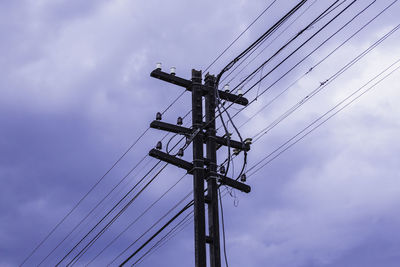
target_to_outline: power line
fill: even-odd
[[[391,5],[387,7],[377,15],[366,23],[353,34],[333,50],[316,64],[312,66],[309,70],[299,77],[287,87],[280,93],[272,99],[254,114],[247,120],[240,125],[239,128],[243,127],[246,124],[250,121],[263,110],[273,103],[276,100],[280,97],[291,88],[312,71],[323,62],[327,59],[339,49],[356,35],[373,21],[378,17],[392,5],[392,4],[398,0],[395,0]],[[322,46],[320,45],[310,53],[294,66],[280,77],[265,90],[261,94],[261,95],[267,90],[268,90],[287,75],[289,73],[302,62],[311,55],[318,49]],[[246,108],[243,108],[236,113],[233,117],[234,117]],[[258,100],[257,99],[259,95],[257,93],[257,97],[250,102],[251,103]],[[373,3],[376,1],[373,1],[367,8]],[[326,40],[328,40],[333,36],[331,36]]]
[[[126,210],[138,197],[158,176],[167,166],[169,164],[165,164],[146,184],[125,206],[102,228],[100,232],[98,232],[84,248],[79,251],[79,253],[66,265],[68,266],[75,261],[79,260],[80,257],[84,255],[89,248],[97,241],[112,224],[123,214]]]
[[[192,192],[190,192],[187,194],[170,209],[154,223],[143,233],[133,242],[115,257],[114,258],[108,265],[110,265],[112,264],[127,251],[133,246],[143,237],[149,232],[159,223],[165,218],[175,209],[181,204],[189,197]]]
[[[121,184],[124,179],[140,164],[138,163],[123,179],[116,185],[102,201],[113,191],[115,190],[117,186]],[[138,186],[149,173],[157,166],[159,162],[154,166],[153,166],[151,170],[136,184],[128,194],[131,193],[134,188]],[[91,231],[103,220],[108,216],[108,214],[102,218],[100,222],[94,226]],[[118,203],[117,205],[127,196],[126,194]],[[91,243],[93,243],[100,237],[95,238],[97,239],[91,241]],[[175,147],[171,148],[174,149],[179,143],[179,142],[173,146]],[[148,156],[146,154],[145,156],[142,160]],[[166,135],[162,138],[164,139],[167,135]],[[101,204],[99,202],[97,206]],[[81,242],[86,236],[80,241]],[[92,210],[93,211],[96,207]],[[90,244],[90,245],[91,246],[93,244]],[[159,174],[158,172],[157,176]],[[101,234],[103,233],[98,233]],[[165,166],[164,167],[165,169]],[[115,206],[114,207],[115,209]]]
[[[303,46],[313,38],[321,31],[338,17],[357,0],[355,0],[346,7],[338,14],[328,22],[321,28],[304,42],[279,63],[271,70],[261,78],[247,90],[245,91],[243,95],[247,93],[252,89],[282,64]],[[266,91],[280,80],[296,67],[313,53],[324,44],[331,38],[347,25],[347,24],[338,31],[325,40],[320,46],[315,49],[305,57],[270,86],[260,94],[257,97],[265,93]],[[329,7],[299,33],[303,32],[319,18],[331,8]],[[273,57],[281,50],[293,40],[293,38],[288,42],[272,56],[259,67],[263,66]],[[236,116],[240,112],[257,100],[253,99],[248,105],[237,112],[232,118]],[[257,70],[248,76],[248,77],[252,76]],[[233,104],[230,104],[229,108]],[[240,84],[239,85],[234,88],[237,88]],[[349,23],[354,19],[353,18]],[[356,15],[357,16],[360,14]]]
[[[48,239],[59,227],[76,209],[87,197],[97,186],[108,174],[133,148],[143,137],[148,131],[151,127],[147,127],[139,136],[128,148],[114,163],[105,173],[89,190],[77,203],[56,225],[45,237],[31,252],[23,261],[20,266],[24,265],[26,261],[30,259],[35,252],[45,243]],[[248,25],[246,29],[219,55],[206,69],[207,70],[235,43],[263,14],[277,1],[274,0],[270,5],[266,7],[260,15],[254,19],[250,25]],[[175,98],[164,110],[161,114],[165,113],[183,96],[186,91],[185,90]]]
[[[345,11],[353,5],[357,0],[354,0],[324,25],[315,33],[304,42],[287,56],[271,70],[266,74],[257,82],[247,90],[243,94],[243,96],[256,86],[259,83],[269,75],[288,59],[313,38],[336,19]],[[268,59],[236,86],[234,89],[238,88],[242,84],[248,79],[254,75],[258,70],[267,64],[270,60],[276,56],[293,41],[306,31],[313,24],[334,6],[339,0],[337,0],[331,5],[326,9],[316,18],[291,39]],[[217,116],[221,118],[221,122],[223,123],[222,114],[219,110],[220,114]],[[225,111],[235,103],[235,101],[229,105],[226,109],[224,108]],[[225,126],[223,122],[224,130],[229,137],[229,135]],[[225,71],[223,69],[218,77]],[[230,154],[228,152],[228,158],[230,158]],[[230,160],[228,160],[228,169]],[[228,117],[231,116],[227,113]],[[229,121],[233,124],[232,120]],[[219,109],[219,104],[218,107]],[[236,131],[236,126],[235,129]]]
[[[97,186],[111,171],[132,149],[141,139],[147,132],[150,128],[147,128],[128,148],[114,163],[105,173],[89,190],[73,207],[52,229],[45,237],[32,251],[23,261],[20,265],[21,266],[25,264],[27,260],[31,258],[34,253],[39,249],[60,226],[77,208],[87,197]]]
[[[366,83],[347,97],[341,101],[329,110],[315,120],[306,127],[273,151],[259,161],[248,170],[250,173],[248,177],[252,176],[264,167],[283,153],[291,147],[296,144],[305,137],[325,123],[330,119],[337,114],[364,95],[390,76],[396,71],[400,69],[400,65],[372,85],[364,91],[324,120],[312,128],[298,139],[295,139],[299,136],[338,107],[359,92],[374,80],[376,79],[396,64],[400,62],[400,59],[398,59],[388,67]],[[269,160],[260,166],[252,172],[251,172],[254,168],[273,155],[279,151],[279,153],[274,156]],[[292,143],[289,143],[294,140],[296,140]],[[287,146],[285,145],[290,144]],[[285,148],[282,150],[280,149]]]
[[[301,1],[284,16],[261,36],[247,48],[222,69],[222,71],[217,75],[216,80],[216,88],[218,88],[220,79],[221,79],[222,75],[235,65],[240,59],[244,57],[251,51],[264,41],[267,38],[288,19],[301,7],[305,4],[307,0]],[[228,160],[231,157],[230,150],[230,135],[228,130],[225,124],[220,107],[222,107],[230,120],[231,123],[238,135],[242,144],[243,142],[240,133],[234,123],[230,118],[230,115],[223,105],[220,105],[221,101],[218,90],[216,90],[216,96],[218,101],[217,104],[217,108],[219,113],[219,117],[223,126],[225,131],[225,135],[227,136],[227,140]],[[228,173],[230,165],[230,159],[228,161],[227,168]],[[245,167],[245,161],[243,165]]]
[[[280,152],[267,162],[248,175],[248,177],[252,177],[256,173],[291,147],[297,143],[305,137],[330,119],[337,114],[368,92],[373,89],[379,84],[390,76],[395,72],[399,70],[400,65],[380,79],[349,102],[327,118],[320,123],[298,139],[292,143],[283,150],[280,151]],[[298,136],[304,132],[313,125],[315,124],[339,106],[359,92],[369,84],[391,68],[395,65],[400,62],[400,59],[399,59],[386,68],[373,78],[361,87],[345,98],[310,124],[305,128],[287,141],[279,147],[262,159],[261,161],[268,158],[280,149],[293,140]],[[248,170],[250,172],[254,167]]]
[[[400,24],[396,26],[383,36],[357,56],[344,66],[338,71],[332,75],[310,93],[279,117],[272,123],[268,126],[263,129],[253,137],[255,142],[262,136],[269,132],[273,128],[296,110],[305,103],[336,79],[356,63],[378,46],[385,40],[398,30],[400,28]]]
[[[254,42],[249,46],[242,52],[223,68],[221,72],[218,74],[217,79],[217,85],[222,75],[222,74],[229,70],[233,65],[241,59],[255,47],[266,38],[271,35],[272,32],[282,24],[290,17],[309,0],[302,0],[287,13],[277,22],[263,34]]]
[[[250,171],[250,170],[249,169],[249,171]]]
[[[107,230],[110,226],[122,213],[130,204],[129,202],[125,208],[118,214],[97,234],[87,245],[85,248],[80,251],[80,254],[83,255],[97,240],[103,234],[105,230]],[[146,187],[161,173],[168,164],[165,164],[161,169],[145,186]],[[143,177],[138,183],[142,182],[145,177],[153,170],[149,170],[151,171],[149,172],[145,175]],[[176,146],[181,142],[177,142],[172,148],[172,149],[176,148]],[[152,168],[154,168],[161,162],[159,162]],[[138,193],[140,194],[145,188],[144,188]],[[121,201],[128,195],[125,195],[123,199],[119,200]],[[184,150],[188,147],[184,147],[183,150]],[[108,216],[106,215],[102,220],[106,217]],[[79,256],[78,261],[79,259],[82,256]],[[178,182],[182,180],[181,178]],[[135,199],[137,197],[136,195]],[[101,222],[100,220],[99,224]],[[165,135],[164,138],[166,137]],[[130,193],[129,191],[128,194]]]
[[[219,198],[220,205],[221,211],[221,220],[222,224],[223,242],[223,248],[225,261],[226,267],[228,267],[228,262],[226,250],[226,246],[225,229],[224,216],[222,200],[221,195],[220,188],[218,188]]]
[[[156,204],[168,193],[188,174],[185,174],[175,183],[166,191],[142,212],[139,216],[135,218],[135,220],[130,223],[123,231],[110,242],[93,258],[91,259],[87,265],[91,264],[96,258],[97,258],[108,248],[123,234],[130,228],[141,218]]]
[[[168,231],[166,235],[165,235],[159,240],[141,256],[133,265],[137,264],[138,265],[147,257],[157,250],[164,244],[172,237],[180,231],[179,227],[184,227],[188,225],[187,223],[190,222],[193,218],[193,211],[189,213],[184,217],[172,228]]]
[[[74,227],[54,248],[54,249],[49,252],[42,260],[38,265],[39,266],[59,247],[64,243],[66,239],[68,239],[75,230],[93,213],[104,201],[129,175],[147,158],[147,155],[146,155],[117,183],[108,194],[101,199],[95,206],[95,207],[91,209],[87,215],[77,223]]]
[[[281,47],[271,56],[258,67],[237,85],[235,86],[233,90],[235,90],[239,88],[242,84],[252,77],[262,68],[274,58],[295,40],[305,33],[305,31],[315,24],[315,22],[331,9],[339,0],[337,0],[321,13],[312,21],[305,27],[301,30]],[[303,46],[317,35],[323,29],[327,26],[343,12],[343,11],[337,15],[329,22],[324,25],[320,30],[315,33],[304,42],[295,50],[290,54],[274,68],[265,75],[258,81],[260,82],[281,64],[285,61],[301,48]],[[250,89],[246,90],[243,94],[244,95],[254,87],[253,85]],[[353,0],[353,1],[346,9],[351,5],[358,0]],[[230,104],[229,108],[233,104]]]
[[[140,262],[138,259],[138,264],[140,264],[146,258],[144,257],[148,257],[168,242],[174,237],[187,227],[192,220],[193,218],[193,211],[192,211],[180,221],[171,229],[155,244],[144,253],[141,257]],[[225,189],[222,191],[226,193],[221,196],[224,197],[228,193],[227,188],[223,188]]]
[[[242,94],[245,95],[251,90],[259,83],[272,73],[274,71],[288,59],[294,54],[297,52],[306,44],[311,40],[319,33],[330,24],[346,11],[349,8],[358,0],[353,0],[352,2],[343,9],[330,20],[326,23],[316,32],[305,41],[287,56],[273,68],[260,79]],[[255,73],[273,57],[270,57],[269,59],[259,66],[256,70],[252,72],[253,73],[247,76],[250,77]],[[274,55],[275,55],[281,51],[282,49],[288,45],[288,43],[286,43],[283,47],[278,50]],[[326,12],[330,9],[329,8],[326,10],[312,22],[312,23]],[[308,26],[303,29],[303,30],[299,32],[299,34],[305,31],[309,26]],[[236,88],[242,84],[240,84],[235,87]],[[228,107],[232,106],[232,102]]]
[[[353,34],[344,41],[334,49],[326,56],[317,63],[312,66],[309,70],[298,78],[292,83],[287,87],[279,94],[271,100],[242,124],[238,127],[240,128],[251,120],[264,109],[271,104],[288,90],[295,85],[298,81],[304,77],[317,67],[324,61],[327,59],[345,44],[355,36],[362,30],[378,17],[385,11],[394,4],[397,0],[388,6],[377,15],[366,23]],[[264,90],[258,96],[262,95],[276,84],[281,80],[289,73],[309,57],[325,44],[329,40],[341,30],[345,27],[359,15],[371,6],[371,5],[377,1],[373,1],[365,8],[333,34],[317,47],[310,52],[291,68],[287,71],[274,82],[270,85]],[[235,117],[242,111],[247,107],[244,107],[232,116]],[[250,101],[249,105],[257,100],[256,98]]]
[[[150,242],[160,233],[172,222],[177,218],[185,211],[193,205],[193,201],[191,201],[176,214],[165,224],[154,234],[141,246],[125,260],[119,265],[121,266],[125,265],[127,262],[139,252]]]
[[[73,248],[56,264],[58,265],[71,254],[76,247],[83,242],[83,241],[90,233],[94,231],[94,230],[102,221],[106,219],[107,216],[113,212],[122,201],[127,198],[132,191],[137,187],[140,182],[144,180],[146,176],[157,167],[161,162],[160,160],[156,165],[151,168],[139,181],[125,194],[123,198],[108,211],[105,216],[103,216],[101,220],[94,226],[92,228]]]
[[[291,26],[307,12],[318,0],[316,0],[313,2],[300,14],[289,24],[273,39],[251,60],[240,70],[236,73],[237,74],[226,83],[230,83],[241,73],[257,58],[284,33],[287,31],[290,26]],[[231,70],[221,81],[222,82],[228,77],[239,67],[264,43],[265,39],[257,48],[251,51],[246,57],[246,58],[237,64],[236,67]]]
[[[24,259],[19,266],[23,266],[36,252],[64,222],[80,205],[88,196],[101,182],[118,164],[136,145],[144,136],[148,131],[151,127],[147,127],[137,138],[122,154],[112,165],[95,183],[87,192],[59,222],[53,227],[50,231],[28,255]],[[185,90],[161,113],[163,114],[172,107],[180,97],[184,94]]]
[[[277,0],[275,0],[265,8],[264,9],[246,28],[246,29],[241,32],[223,51],[215,58],[212,62],[204,71],[205,72],[211,68],[211,66],[213,66],[217,60],[221,58],[229,48],[233,46],[233,44],[237,42],[243,34],[247,32],[252,25],[263,15],[268,11]]]
[[[277,22],[271,27],[261,36],[254,42],[248,47],[238,56],[227,65],[225,67],[218,75],[217,78],[217,87],[218,85],[218,80],[223,76],[221,75],[230,69],[230,68],[244,56],[265,39],[269,36],[278,28],[289,18],[303,5],[308,1],[306,0],[302,0],[304,1],[301,1],[287,13]],[[340,0],[336,0],[331,6],[317,17],[317,19],[319,18],[325,13],[334,5]],[[297,34],[300,35],[305,31],[307,27]],[[183,117],[184,118],[190,114],[191,110]],[[221,112],[217,117],[221,117],[222,116]],[[315,20],[310,24],[309,25],[313,24]],[[228,108],[232,106],[233,103],[228,107]],[[217,107],[219,108],[219,104]]]

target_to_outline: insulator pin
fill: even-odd
[[[162,142],[160,141],[158,141],[156,145],[156,149],[161,150],[162,148]]]
[[[225,170],[226,171],[224,166],[222,164],[219,168],[219,172],[222,174],[225,174]]]
[[[177,125],[182,125],[183,123],[183,118],[182,117],[178,117],[177,120]]]

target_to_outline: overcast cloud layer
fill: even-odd
[[[0,71],[0,182],[0,266],[17,266],[106,171],[121,154],[148,126],[157,111],[162,111],[183,90],[148,77],[157,62],[162,62],[164,70],[175,65],[178,75],[189,79],[191,68],[204,70],[213,60],[271,1],[105,1],[25,0],[27,1],[0,1]],[[233,198],[228,195],[224,198],[226,242],[229,266],[329,267],[366,266],[397,266],[400,261],[400,171],[399,167],[400,105],[400,74],[397,72],[248,179],[253,191],[246,195],[236,192],[240,204],[235,207]],[[397,32],[257,142],[249,153],[250,167],[400,57],[400,32]],[[396,3],[393,7],[318,67],[308,74],[279,99],[241,129],[243,137],[251,137],[300,100],[358,54],[399,23],[400,4]],[[80,219],[146,154],[164,134],[151,129],[136,147],[28,261],[26,266],[36,266]],[[236,118],[239,125],[311,67],[392,1],[380,0]],[[185,173],[169,165],[160,176],[114,225],[80,263],[86,263],[153,201]],[[96,261],[97,266],[105,265],[124,249],[167,210],[191,190],[191,179],[187,177],[178,186]],[[193,231],[191,225],[144,261],[140,266],[192,266],[194,261],[193,248]],[[293,6],[296,1],[279,1],[208,71],[215,74]],[[266,87],[364,7],[374,1],[358,0],[349,11],[262,82],[261,90]],[[259,64],[333,1],[318,1],[305,15],[277,40],[252,66]],[[162,118],[172,123],[189,110],[190,96],[187,92]],[[119,190],[120,196],[149,169],[156,160],[146,159]],[[76,234],[45,262],[43,266],[53,266],[79,239]],[[314,28],[265,67],[264,74],[314,32]],[[81,237],[104,213],[97,212],[79,233]],[[116,196],[102,207],[103,212],[119,200]],[[219,152],[219,163],[226,158],[225,150]],[[238,158],[235,162],[236,175],[241,163]],[[331,15],[314,27],[319,28]],[[190,150],[184,158],[190,160]]]

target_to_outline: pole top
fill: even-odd
[[[195,82],[201,83],[202,79],[202,72],[200,69],[199,71],[194,69],[192,69],[192,81]]]
[[[205,81],[206,83],[210,83],[214,84],[216,81],[216,77],[214,75],[210,75],[208,72],[205,76]]]

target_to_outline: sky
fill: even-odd
[[[95,1],[37,0],[9,1],[0,1],[0,68],[2,75],[0,82],[0,213],[0,266],[18,266],[103,175],[134,141],[146,130],[158,111],[163,111],[182,92],[182,88],[151,78],[149,74],[160,61],[166,73],[174,65],[179,76],[190,80],[191,69],[204,70],[272,2],[271,8],[207,71],[216,74],[295,5],[298,1],[226,1],[153,1],[101,0]],[[232,120],[237,126],[247,122],[240,130],[242,137],[252,137],[298,103],[300,107],[253,144],[249,153],[247,172],[251,193],[232,192],[232,196],[223,190],[223,206],[228,266],[255,266],[304,267],[397,266],[400,259],[400,216],[398,212],[400,201],[400,174],[399,161],[400,107],[397,102],[400,96],[400,70],[395,72],[294,145],[272,160],[262,161],[267,164],[255,173],[253,166],[331,108],[361,87],[365,90],[375,82],[362,86],[400,58],[400,32],[395,32],[337,78],[330,79],[336,72],[399,24],[400,3],[396,3],[326,59],[328,54],[393,1],[358,0],[278,68],[272,69],[352,1],[348,0],[309,29],[269,62],[261,72],[270,74],[245,97],[258,99]],[[142,162],[77,230],[43,262],[42,266],[54,266],[80,239],[157,161],[148,157],[140,161],[165,133],[151,129],[26,262],[25,266],[37,266],[73,228],[137,163]],[[186,173],[173,166],[167,166],[164,170],[78,262],[77,266],[86,264],[142,212]],[[192,178],[186,176],[91,265],[101,266],[109,263],[192,189]],[[260,47],[268,48],[229,83],[232,88],[335,1],[310,1]],[[194,261],[193,223],[191,223],[143,261],[139,266],[194,266]],[[173,123],[190,109],[191,94],[186,93],[163,116],[163,121]],[[269,86],[326,39],[328,41],[273,86]],[[330,39],[331,34],[371,3],[369,8]],[[231,177],[238,174],[243,160],[239,154],[230,170]],[[113,263],[120,263],[138,247],[137,242]],[[218,162],[223,162],[228,154],[225,148],[218,151]],[[400,65],[396,63],[377,78],[381,78]],[[156,230],[171,217],[172,213],[156,224]],[[188,148],[183,159],[190,161],[192,151]],[[229,110],[233,116],[240,107],[235,105]],[[322,88],[315,96],[307,98],[317,88]],[[153,229],[142,238],[142,242],[152,234]],[[269,105],[285,88],[290,88]],[[250,88],[256,77],[243,88]],[[266,106],[256,117],[252,115]]]

